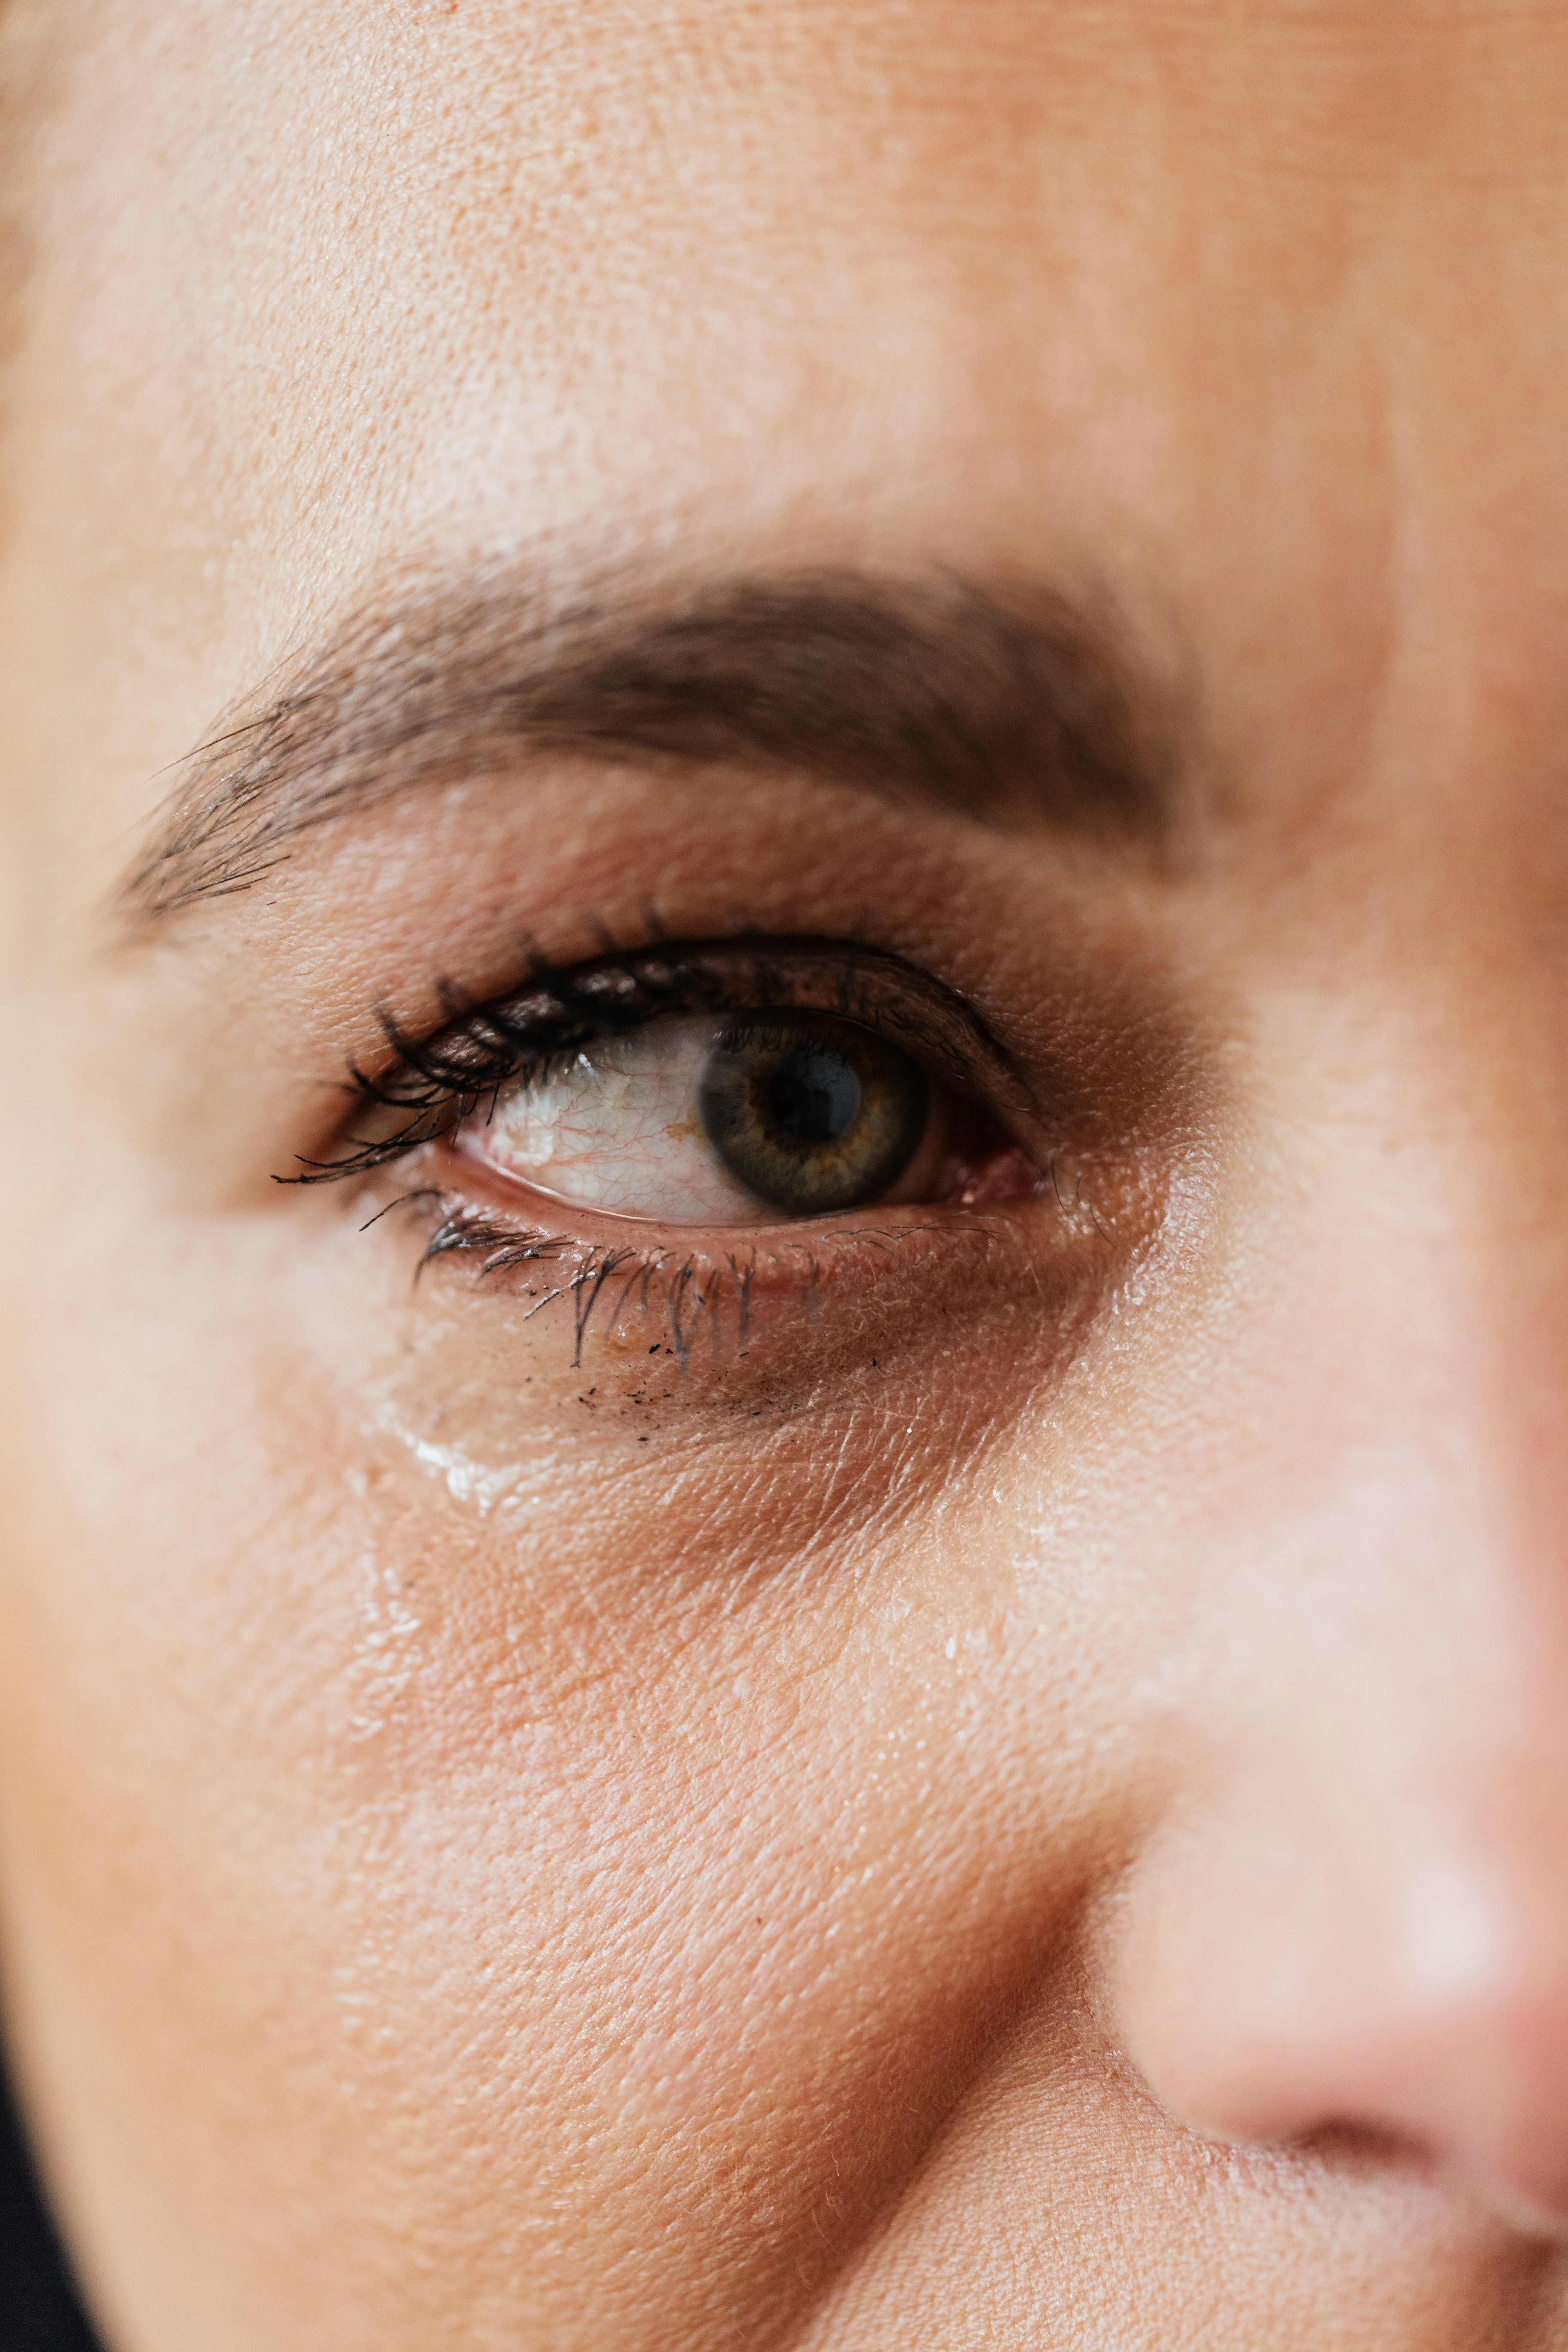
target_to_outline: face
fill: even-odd
[[[3,578],[6,964],[0,1850],[10,2022],[42,2150],[104,2327],[127,2352],[435,2352],[435,2347],[1336,2347],[1415,2352],[1568,2342],[1568,823],[1564,817],[1568,27],[1552,6],[1222,10],[969,0],[760,7],[120,1],[54,16],[34,91],[25,338],[9,366]]]

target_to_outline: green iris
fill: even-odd
[[[929,1127],[930,1084],[921,1065],[877,1033],[830,1014],[787,1011],[751,1017],[725,1031],[712,1045],[699,1087],[699,1110],[708,1139],[730,1173],[760,1201],[797,1216],[819,1215],[862,1205],[889,1191],[908,1166]]]

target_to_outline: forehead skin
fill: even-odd
[[[1163,1325],[1169,1370],[1068,1466],[1026,1432],[966,1520],[931,1471],[884,1550],[913,1564],[886,1615],[747,1649],[745,1626],[657,1634],[657,1672],[601,1634],[594,1550],[727,1542],[670,1489],[668,1528],[557,1470],[521,1579],[547,1635],[517,1636],[481,1526],[411,1473],[331,1454],[340,1396],[296,1344],[345,1277],[323,1244],[317,1290],[276,1272],[273,1097],[338,1068],[366,1007],[449,952],[412,858],[344,982],[312,962],[310,867],[264,908],[128,958],[106,910],[179,763],[232,707],[383,583],[512,565],[552,588],[637,566],[1034,573],[1091,584],[1185,697],[1203,836],[1172,931],[1270,982],[1274,1100],[1288,1094],[1312,993],[1365,967],[1419,1039],[1433,1201],[1508,1199],[1460,1288],[1475,1332],[1504,1222],[1548,1245],[1497,1286],[1542,1363],[1564,1122],[1537,1075],[1562,1045],[1553,953],[1561,953],[1568,366],[1568,25],[1560,7],[825,0],[818,5],[87,0],[66,15],[30,194],[35,263],[12,382],[0,617],[8,1099],[30,1109],[5,1175],[9,1642],[0,1669],[0,1780],[14,1990],[37,2106],[85,2260],[132,2352],[511,2347],[1258,2344],[1436,2352],[1552,2341],[1552,2259],[1405,2183],[1376,2227],[1272,2160],[1212,2158],[1133,2095],[1058,1954],[1080,1888],[1108,1884],[1142,1790],[1176,1773],[1163,1729],[1128,1763],[1127,1692],[1163,1723],[1165,1660],[1139,1632],[1202,1621],[1196,1570],[1170,1600],[1136,1581],[1108,1632],[1107,1578],[1212,1487],[1235,1567],[1250,1387],[1266,1388],[1285,1329],[1215,1280],[1241,1337],[1210,1420],[1182,1389],[1190,1335]],[[1321,1223],[1278,1297],[1372,1296],[1388,1268]],[[1314,1145],[1322,1194],[1362,1206],[1405,1181],[1373,1138],[1363,1155]],[[312,1034],[310,1056],[258,1025],[237,1075],[219,1033],[270,994]],[[1504,1117],[1458,1168],[1453,1064]],[[1078,1666],[967,1667],[1013,1643],[1021,1611]],[[1005,1950],[966,2009],[970,1904],[1005,1921]],[[1382,1073],[1349,1014],[1335,1038],[1375,1131]],[[1037,907],[1021,888],[994,920],[1026,988]],[[1428,1283],[1407,1337],[1411,1427],[1429,1397]],[[669,1864],[673,1926],[623,1890],[646,1853]],[[711,922],[754,887],[712,831]],[[738,1939],[759,1879],[786,1921],[759,1958]],[[986,2074],[993,2004],[1047,2021]],[[942,1615],[930,1561],[956,1561],[985,1605]],[[499,1444],[482,1363],[453,1392]],[[538,845],[516,817],[496,855],[527,876]],[[951,1817],[919,1751],[950,1739]],[[1013,1738],[994,1815],[977,1763]],[[355,1747],[368,1689],[396,1737]],[[616,845],[582,841],[574,874],[612,868]],[[1502,1419],[1514,1386],[1464,1368]],[[860,2113],[897,2116],[861,2164]],[[399,1642],[420,1667],[397,1717]]]

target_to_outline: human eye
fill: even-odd
[[[813,1223],[874,1207],[973,1206],[1032,1194],[1042,1173],[1009,1129],[997,1097],[1020,1092],[1001,1055],[963,1003],[896,959],[829,945],[700,946],[607,957],[571,971],[536,971],[532,985],[510,996],[461,1009],[432,1040],[416,1043],[385,1023],[396,1062],[386,1075],[354,1074],[363,1105],[380,1124],[310,1175],[339,1175],[438,1151],[444,1186],[521,1214],[720,1232]]]
[[[610,943],[607,921],[589,915],[562,919],[559,935],[598,952],[520,957],[520,980],[479,999],[442,980],[414,986],[418,1016],[380,1010],[381,1051],[350,1070],[352,1097],[285,1181],[344,1187],[344,1210],[311,1229],[373,1240],[388,1320],[364,1336],[374,1351],[395,1331],[409,1377],[441,1378],[486,1427],[527,1384],[566,1412],[590,1410],[606,1428],[678,1411],[721,1429],[852,1398],[867,1378],[885,1401],[889,1380],[956,1350],[982,1354],[1005,1338],[1055,1370],[1071,1360],[1158,1216],[1157,1157],[1138,1120],[1140,1049],[1112,1004],[1073,978],[1021,1014],[1017,993],[942,961],[941,938],[890,946],[829,935],[657,936],[628,948]]]
[[[873,1030],[833,1014],[795,1008],[766,1008],[733,1016],[665,1016],[633,1033],[584,1047],[508,1089],[463,1138],[485,1168],[565,1205],[676,1226],[747,1226],[840,1213],[885,1200],[917,1199],[940,1179],[943,1121],[929,1075],[913,1055]]]

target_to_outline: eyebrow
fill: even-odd
[[[178,908],[246,889],[284,860],[303,834],[417,787],[480,775],[545,752],[682,768],[807,775],[1003,831],[1085,834],[1157,852],[1172,830],[1174,736],[1169,698],[1131,658],[1125,635],[1105,614],[1036,583],[991,587],[952,577],[911,583],[847,571],[605,590],[553,604],[503,582],[432,588],[367,605],[283,669],[191,755],[121,897],[134,924],[151,926]]]

